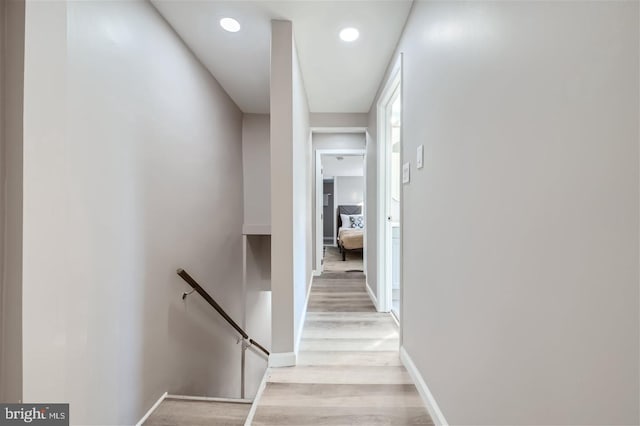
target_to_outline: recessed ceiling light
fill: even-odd
[[[345,28],[341,30],[339,35],[342,40],[348,42],[352,42],[358,39],[359,37],[359,31],[355,28],[354,28],[348,27],[350,28]]]
[[[227,18],[222,18],[220,21],[220,26],[225,30],[229,32],[238,32],[240,29],[240,23],[236,20],[232,18],[226,17]]]

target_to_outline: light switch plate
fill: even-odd
[[[424,147],[423,145],[419,145],[417,149],[417,168],[419,169],[423,168],[424,151]]]
[[[403,167],[403,171],[402,180],[404,184],[408,184],[410,181],[410,162],[406,162],[408,163],[404,163]]]

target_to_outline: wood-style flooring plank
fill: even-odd
[[[399,351],[399,338],[397,336],[387,339],[347,339],[333,338],[335,339],[321,338],[314,339],[306,338],[301,339],[300,347],[300,351],[318,351],[322,350],[331,351]]]
[[[307,313],[306,319],[316,321],[328,320],[331,321],[337,320],[346,321],[360,321],[364,320],[369,321],[376,321],[387,322],[395,324],[395,322],[388,313],[379,313],[343,312],[314,312],[312,313]]]
[[[256,426],[304,426],[308,425],[331,426],[347,425],[370,426],[434,425],[424,407],[321,407],[317,408],[307,407],[259,406],[252,424]]]
[[[297,365],[304,366],[332,366],[341,365],[346,366],[350,365],[359,366],[400,366],[401,362],[397,351],[301,351],[298,356]]]
[[[360,407],[364,406],[385,407],[422,407],[423,403],[419,395],[415,391],[413,385],[402,384],[398,385],[317,384],[294,384],[268,383],[266,387],[267,393],[261,400],[261,405],[268,406],[282,406],[280,405],[311,407]]]
[[[151,415],[144,424],[146,426],[201,426],[205,425],[236,426],[243,425],[250,409],[250,404],[201,401],[170,399],[165,399]]]
[[[412,382],[406,370],[403,366],[373,366],[331,365],[329,366],[299,366],[287,368],[277,368],[271,369],[268,375],[269,382],[291,383],[325,383],[344,384],[348,383],[357,384],[411,384]]]

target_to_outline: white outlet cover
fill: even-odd
[[[417,168],[419,169],[423,168],[424,151],[424,147],[423,145],[419,145],[417,149]]]
[[[410,181],[410,162],[406,162],[403,166],[403,171],[402,180],[404,184],[408,184]]]

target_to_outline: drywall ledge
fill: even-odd
[[[243,224],[242,231],[243,235],[271,235],[271,225],[263,224]]]

